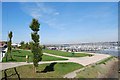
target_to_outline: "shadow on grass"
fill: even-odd
[[[14,62],[18,61],[14,59],[10,59],[6,62],[10,62],[13,61],[11,62],[15,61]]]
[[[39,72],[38,70],[37,73],[45,73],[49,72],[54,71],[54,67],[56,63],[57,65],[57,62],[53,62],[55,63],[51,63],[48,67],[47,65],[44,70]]]
[[[25,57],[27,56],[15,55],[13,56],[18,57]]]
[[[16,77],[17,80],[21,80],[20,77],[20,75],[19,75],[17,70],[16,67],[12,68],[13,69],[15,73],[11,73],[10,75],[7,74],[7,70],[10,70],[8,69],[3,70],[4,74],[4,77],[0,80],[9,80],[9,77],[16,75],[17,75],[18,79]],[[11,80],[12,80],[12,79],[11,78]]]
[[[19,50],[14,50],[11,52],[16,52],[21,53],[21,51]]]

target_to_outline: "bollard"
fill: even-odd
[[[28,60],[29,56],[27,54],[26,56],[26,61],[28,64]]]

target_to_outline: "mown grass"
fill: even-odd
[[[26,55],[30,56],[29,57],[29,62],[32,62],[33,60],[33,53],[29,52],[31,51],[21,50],[13,50],[12,53],[13,60],[10,59],[12,58],[8,58],[8,62],[25,62],[26,60]],[[42,57],[42,61],[48,61],[61,60],[66,60],[68,59],[54,57],[52,56],[43,55]],[[4,57],[2,60],[2,62],[6,62],[6,58]]]
[[[62,78],[64,75],[77,69],[79,69],[83,67],[82,65],[75,63],[69,62],[67,63],[57,63],[53,66],[52,66],[54,70],[52,71],[46,72],[42,72],[46,67],[47,66],[51,65],[49,64],[40,64],[37,69],[38,73],[34,73],[33,65],[30,65],[20,66],[16,68],[18,73],[19,73],[20,77],[23,78]],[[7,72],[8,75],[12,74],[13,72],[14,74],[14,70],[13,69],[9,69]],[[11,76],[11,78],[15,78],[18,76],[14,75],[16,76]],[[2,70],[2,72],[4,78],[4,74]]]
[[[80,57],[89,56],[93,56],[91,54],[83,53],[76,53],[72,54],[72,52],[66,52],[54,50],[50,50],[47,49],[43,50],[43,52],[56,55],[68,57]]]

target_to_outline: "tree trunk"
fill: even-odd
[[[37,71],[36,72],[36,68],[33,64],[33,67],[34,71],[32,72],[36,73]]]
[[[13,59],[10,51],[10,57],[13,61]]]

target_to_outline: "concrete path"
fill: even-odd
[[[76,73],[81,71],[85,69],[86,68],[82,68],[77,70],[76,70],[65,75],[63,78],[72,78],[76,77],[77,74]]]
[[[11,68],[20,66],[25,65],[33,64],[32,62],[28,63],[26,62],[6,62],[4,63],[0,63],[0,71],[3,70]],[[41,64],[52,63],[55,62],[59,63],[72,62],[69,60],[61,60],[59,61],[42,61],[37,64]]]
[[[67,57],[61,56],[56,55],[47,53],[42,53],[45,55],[56,57],[60,58],[71,59],[71,57]]]
[[[53,54],[43,53],[46,55],[57,57],[61,58],[65,58],[69,60],[54,61],[42,61],[38,63],[41,64],[56,62],[72,62],[80,64],[84,66],[85,66],[96,63],[97,62],[106,58],[110,56],[111,55],[101,54],[97,54],[91,53],[95,55],[91,57],[85,56],[87,57],[78,57],[74,58],[70,57],[66,57],[54,55]],[[10,68],[19,66],[24,65],[33,64],[33,63],[19,62],[9,62],[5,63],[0,63],[1,68],[0,69],[1,70],[7,69]]]
[[[3,70],[11,68],[20,66],[29,64],[25,62],[7,62],[5,63],[0,63],[0,71]]]
[[[32,62],[28,63],[24,62],[8,62],[6,63],[0,63],[0,71],[3,70],[11,68],[20,66],[25,65],[34,64]],[[68,60],[64,60],[60,61],[42,61],[37,64],[43,64],[57,62],[58,63],[71,62]]]
[[[89,54],[93,54],[95,56],[88,57],[90,56],[82,57],[67,57],[59,56],[47,53],[45,53],[43,54],[56,57],[69,59],[66,61],[73,62],[83,65],[84,66],[85,66],[95,63],[108,57],[110,57],[110,55],[102,54],[89,53]]]

